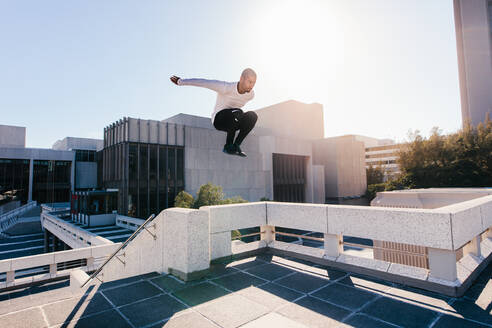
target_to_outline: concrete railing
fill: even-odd
[[[110,262],[102,272],[102,280],[109,281],[154,271],[173,274],[187,281],[201,276],[208,270],[211,262],[224,260],[261,251],[274,252],[302,258],[351,271],[361,272],[453,295],[482,263],[490,261],[492,249],[492,196],[486,196],[439,209],[377,208],[379,207],[264,202],[203,207],[198,210],[173,208],[162,211],[147,229],[139,234],[125,249],[124,260]],[[389,242],[396,242],[428,248],[429,269],[344,254],[343,235]],[[319,248],[277,241],[275,231],[279,228],[286,228],[317,232],[324,236]],[[261,240],[241,245],[231,241],[231,230],[260,227]],[[457,263],[456,252],[464,249],[465,256]]]
[[[0,217],[0,232],[3,232],[15,225],[23,214],[37,206],[37,205],[36,201],[31,201],[24,205],[6,213],[2,214]]]
[[[84,247],[110,244],[114,243],[111,241],[81,228],[71,223],[61,219],[49,212],[41,212],[41,223],[43,228],[50,231],[66,244],[72,248],[80,248]]]
[[[0,289],[11,287],[24,285],[64,276],[69,276],[71,271],[76,270],[93,271],[112,253],[119,247],[120,243],[113,243],[111,244],[103,245],[56,252],[10,259],[0,260],[0,279],[5,281],[0,281]]]
[[[492,195],[492,188],[429,188],[427,189],[420,189],[402,190],[382,192],[378,192],[376,196],[371,202],[371,206],[405,208],[416,208],[433,209],[458,203],[482,197],[488,195]]]

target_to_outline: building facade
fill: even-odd
[[[53,144],[52,149],[57,150],[71,151],[75,152],[75,175],[74,182],[75,184],[74,189],[79,191],[100,188],[101,186],[98,181],[98,152],[103,150],[103,140],[101,139],[66,137],[66,138],[59,140]]]
[[[146,120],[130,118],[125,118],[110,125],[104,129],[104,148],[102,152],[102,183],[104,188],[118,189],[118,212],[132,217],[146,218],[153,213],[158,213],[164,209],[174,206],[174,198],[184,187],[184,145],[185,131],[184,126],[180,125],[152,120]]]
[[[65,202],[69,202],[70,198],[70,194],[73,189],[74,169],[75,153],[70,151],[57,151],[49,149],[17,148],[2,148],[0,145],[0,197],[5,202],[17,200],[22,204],[32,200],[42,203]]]
[[[454,11],[459,75],[461,102],[463,125],[467,122],[475,126],[484,121],[487,115],[492,119],[492,5],[492,1],[488,0],[454,0]]]
[[[304,104],[293,100],[256,110],[259,118],[256,126],[241,146],[248,156],[244,158],[223,154],[222,149],[226,137],[224,132],[215,130],[209,118],[183,114],[179,114],[162,121],[124,118],[106,127],[104,131],[103,167],[103,188],[118,189],[118,211],[122,214],[135,217],[144,218],[174,205],[175,196],[183,189],[196,197],[199,187],[209,182],[221,186],[226,197],[239,196],[249,201],[258,201],[264,198],[277,201],[325,203],[326,198],[325,191],[331,187],[324,182],[327,173],[337,177],[337,181],[342,187],[335,190],[330,197],[361,196],[365,191],[364,148],[362,142],[348,142],[344,139],[324,139],[323,108],[318,104]],[[315,145],[323,140],[340,146],[346,156],[338,155],[339,165],[345,165],[344,170],[328,165],[328,158],[334,154],[324,154]]]

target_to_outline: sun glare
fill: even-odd
[[[343,28],[337,20],[336,14],[331,3],[319,0],[311,1],[283,1],[269,7],[260,21],[258,35],[260,63],[263,69],[274,75],[278,79],[282,79],[296,84],[296,90],[305,95],[307,90],[310,98],[313,83],[321,84],[327,88],[335,88],[339,69],[343,66],[344,50]]]

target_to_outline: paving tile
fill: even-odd
[[[276,281],[274,282],[283,286],[297,290],[304,293],[308,293],[328,284],[332,282],[327,278],[312,275],[304,273],[296,273],[294,274]]]
[[[161,327],[170,328],[219,328],[219,327],[201,315],[195,312],[190,312],[185,314],[173,317],[168,321],[156,324],[149,327],[150,328],[163,328]]]
[[[268,264],[261,265],[250,268],[245,271],[261,278],[271,281],[287,275],[295,272],[285,267],[281,266],[277,264],[268,263]]]
[[[255,257],[251,257],[253,258],[248,258],[236,261],[231,262],[226,265],[227,267],[231,267],[240,270],[244,270],[258,265],[262,265],[267,263],[269,263],[265,261],[257,258]]]
[[[128,285],[124,287],[107,290],[103,291],[104,295],[116,306],[119,306],[147,298],[155,296],[163,292],[162,291],[147,281],[141,281],[133,284]]]
[[[393,287],[386,291],[385,296],[397,300],[411,304],[428,309],[434,311],[451,314],[456,312],[448,303],[450,302],[451,298],[447,296],[420,289],[415,288],[407,286],[399,286],[397,287]]]
[[[317,267],[311,266],[305,270],[306,273],[310,273],[325,277],[331,280],[337,280],[341,278],[346,277],[348,274],[345,272],[329,268],[330,267]]]
[[[280,307],[285,305],[294,300],[304,295],[297,292],[275,284],[271,283],[257,287],[249,287],[241,290],[237,293],[255,302],[267,307],[268,309],[273,310]]]
[[[424,308],[385,297],[376,300],[360,311],[367,315],[375,317],[384,321],[405,327],[427,327],[436,317],[438,313]]]
[[[343,322],[350,326],[354,327],[375,328],[395,328],[395,326],[391,324],[386,323],[371,317],[361,314],[356,314]]]
[[[492,298],[492,280],[485,285],[476,283],[470,287],[464,295],[464,297],[475,301],[476,300],[486,299],[491,300]]]
[[[155,278],[151,279],[150,281],[158,286],[162,289],[167,292],[171,292],[186,288],[190,286],[190,285],[183,282],[169,275],[162,275],[162,276]]]
[[[59,327],[65,327],[70,328],[74,327],[79,328],[92,328],[96,327],[113,328],[129,328],[131,327],[127,322],[116,310],[112,309],[112,310],[107,311],[94,315],[82,318],[77,321],[72,321],[68,324],[65,324]]]
[[[472,328],[491,327],[489,326],[483,325],[476,322],[474,322],[464,319],[453,316],[447,315],[443,315],[435,324],[432,328]]]
[[[451,306],[459,315],[465,318],[484,323],[492,326],[492,299],[487,299],[480,302],[478,300],[474,302],[466,299],[459,299],[452,303]]]
[[[319,300],[308,296],[303,298],[295,303],[290,304],[275,311],[286,317],[297,322],[305,325],[309,327],[339,327],[343,318],[347,317],[351,312],[341,308]]]
[[[303,272],[304,271],[308,271],[308,272],[314,269],[321,269],[312,263],[307,261],[291,258],[274,257],[271,262],[272,263],[281,265],[292,270],[297,271]]]
[[[184,289],[173,292],[174,297],[175,296],[190,306],[195,306],[202,303],[215,299],[228,294],[228,291],[220,287],[210,283],[206,282],[202,283],[188,287]]]
[[[221,277],[213,280],[212,281],[228,289],[229,290],[236,291],[252,286],[257,286],[264,283],[268,281],[253,276],[242,272],[238,272],[238,273]]]
[[[186,307],[175,299],[168,295],[160,295],[156,297],[124,306],[119,309],[124,316],[127,317],[132,324],[138,327],[146,325],[166,319],[185,309]]]
[[[350,309],[355,310],[361,307],[365,304],[373,300],[377,295],[377,294],[365,291],[365,290],[349,287],[345,285],[337,283],[333,283],[319,290],[311,295],[330,302],[334,304],[342,306]]]
[[[351,286],[368,291],[378,293],[383,293],[387,291],[394,286],[392,283],[372,278],[360,275],[355,274],[351,274],[338,281],[339,283],[344,284],[348,286]]]
[[[99,285],[99,290],[105,290],[111,288],[117,287],[118,286],[136,282],[141,280],[141,277],[139,276],[134,276],[132,277],[126,278],[109,282],[106,282]]]
[[[292,320],[281,315],[277,313],[270,313],[248,323],[240,328],[258,328],[271,327],[294,328],[308,328],[308,327]]]
[[[155,277],[157,277],[163,275],[157,272],[152,272],[150,273],[149,273],[138,276],[139,277],[142,279],[151,279]]]
[[[87,300],[84,298],[74,298],[45,305],[42,308],[50,325],[60,324],[66,321],[76,320],[81,317],[84,316],[111,309],[112,307],[108,301],[100,294],[96,294],[91,299]]]
[[[238,272],[239,271],[235,268],[231,266],[229,266],[225,264],[219,263],[221,264],[212,264],[209,269],[209,273],[207,274],[206,278],[211,279]]]
[[[0,317],[0,322],[2,327],[17,328],[36,328],[47,327],[40,308],[33,308],[14,313],[5,315]]]
[[[196,308],[200,313],[219,325],[225,328],[232,328],[237,327],[253,320],[269,312],[268,308],[262,305],[252,301],[238,294],[232,294],[221,298],[213,302],[206,303]]]

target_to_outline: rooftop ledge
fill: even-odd
[[[150,226],[150,233],[144,231],[124,250],[125,262],[115,260],[109,263],[98,278],[103,282],[150,272],[170,273],[184,280],[194,280],[206,274],[210,264],[263,253],[288,256],[347,271],[365,274],[382,279],[429,290],[455,297],[463,294],[483,268],[490,262],[492,249],[492,194],[454,205],[433,209],[391,208],[335,205],[262,202],[203,207],[198,210],[170,208],[160,213]],[[427,267],[412,266],[391,261],[353,256],[344,251],[343,235],[368,239],[384,243],[396,243],[423,249],[422,255]],[[280,233],[278,227],[316,232],[323,235],[321,247],[316,248],[275,240]],[[260,227],[260,240],[250,243],[231,242],[231,230]]]

